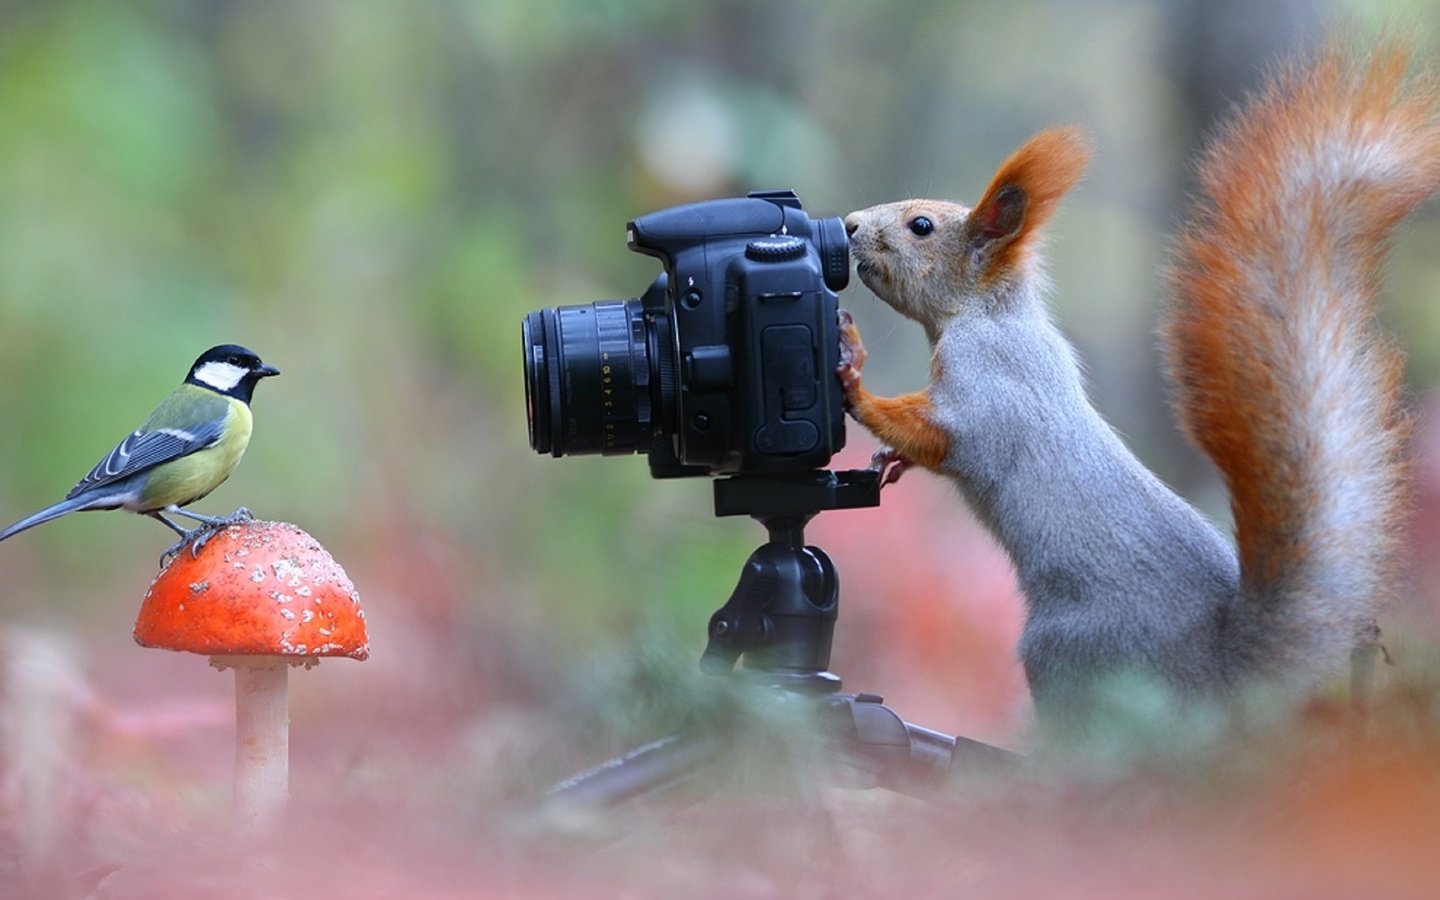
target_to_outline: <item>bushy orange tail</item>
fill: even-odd
[[[1221,467],[1231,493],[1246,599],[1234,627],[1260,629],[1260,648],[1294,648],[1296,656],[1267,661],[1295,674],[1335,665],[1386,594],[1394,590],[1408,493],[1403,455],[1408,426],[1399,401],[1402,359],[1374,322],[1374,309],[1388,240],[1397,223],[1440,187],[1440,88],[1433,73],[1410,74],[1410,53],[1390,44],[1358,63],[1333,46],[1311,63],[1282,72],[1222,133],[1201,162],[1199,199],[1193,221],[1179,240],[1172,272],[1174,295],[1164,330],[1179,416],[1190,437]]]

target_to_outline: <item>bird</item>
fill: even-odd
[[[223,344],[208,349],[197,358],[181,384],[132,432],[107,454],[59,501],[0,530],[0,541],[47,521],[78,511],[123,509],[154,518],[181,536],[161,557],[162,566],[188,544],[194,556],[216,530],[253,519],[244,506],[225,518],[202,515],[182,508],[205,497],[231,475],[247,448],[252,432],[250,401],[259,380],[280,374],[278,368],[264,363],[253,351],[237,344]],[[166,515],[186,517],[199,525],[186,530]]]

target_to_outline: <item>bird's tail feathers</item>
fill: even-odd
[[[0,531],[0,541],[26,530],[72,512],[91,509],[114,508],[122,504],[114,498],[107,496],[82,495],[61,501],[24,518]]]

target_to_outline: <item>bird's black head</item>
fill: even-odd
[[[184,381],[249,403],[255,386],[261,378],[280,374],[279,370],[263,363],[255,353],[242,346],[230,344],[216,346],[204,352],[193,364]]]

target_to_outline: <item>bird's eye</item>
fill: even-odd
[[[934,224],[928,217],[922,216],[917,216],[909,221],[907,226],[912,233],[918,236],[923,237],[930,235],[934,230]]]
[[[238,367],[245,367],[245,362],[241,357],[232,355],[226,360],[228,364]]]

